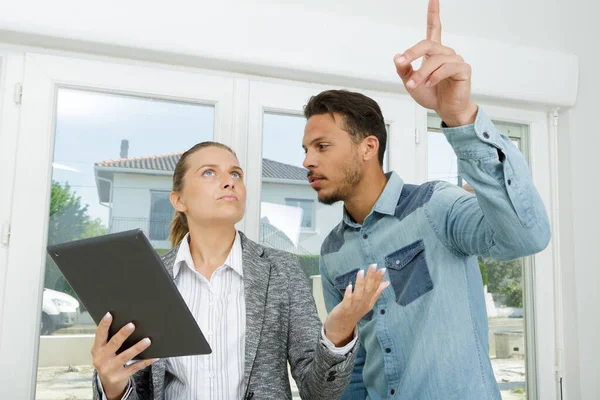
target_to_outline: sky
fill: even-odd
[[[210,106],[92,92],[60,88],[58,96],[53,171],[53,179],[62,183],[68,182],[71,187],[88,207],[88,213],[93,218],[99,218],[108,225],[108,209],[99,203],[94,173],[94,163],[119,158],[121,139],[129,140],[128,157],[137,157],[182,152],[199,142],[213,139],[214,123],[214,109]],[[304,116],[296,115],[265,114],[263,121],[263,157],[301,167],[304,157],[301,143],[305,122]],[[431,132],[429,138],[429,179],[444,179],[456,183],[456,157],[442,134]],[[289,145],[296,142],[297,146]]]

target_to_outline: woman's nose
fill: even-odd
[[[233,189],[234,187],[234,179],[231,177],[230,177],[226,179],[223,185],[224,190],[225,189],[229,188]]]

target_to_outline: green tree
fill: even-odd
[[[506,298],[506,306],[513,307],[523,307],[523,292],[522,287],[523,265],[521,259],[506,262],[495,260],[490,258],[480,257],[479,260],[480,268],[486,272],[488,284],[488,291],[496,296],[501,295]]]
[[[48,238],[48,245],[55,244],[102,235],[108,232],[107,227],[103,225],[101,219],[91,219],[88,213],[88,205],[82,205],[80,197],[73,191],[68,183],[62,185],[58,182],[52,181],[51,196],[49,215]],[[77,297],[72,289],[62,276],[59,269],[51,258],[46,256],[45,287],[55,289],[72,295]]]

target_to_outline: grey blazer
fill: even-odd
[[[279,400],[292,399],[287,366],[288,360],[302,399],[317,400],[333,400],[341,397],[350,380],[358,347],[358,341],[350,353],[344,356],[332,354],[321,342],[321,325],[310,287],[295,255],[261,246],[248,239],[240,231],[242,250],[246,312],[246,331],[244,385],[245,389],[244,400],[261,400],[266,399]],[[139,400],[144,399],[167,400],[164,395],[165,383],[172,377],[166,370],[166,360],[160,360],[131,377],[134,388],[127,400]],[[162,258],[168,272],[173,276],[173,266],[177,251],[177,247]],[[97,376],[94,372],[93,387],[94,399],[102,399],[97,383]]]

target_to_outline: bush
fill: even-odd
[[[300,261],[300,265],[307,277],[310,278],[310,276],[318,275],[320,274],[319,269],[319,255],[297,255]]]
[[[521,284],[517,282],[513,282],[508,285],[502,288],[501,293],[506,294],[506,306],[510,307],[523,308],[523,290]]]
[[[488,279],[487,268],[485,264],[480,260],[479,262],[479,266],[482,278],[483,286],[488,286]]]

